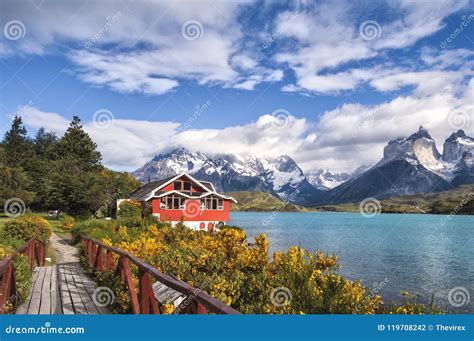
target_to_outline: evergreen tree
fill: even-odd
[[[38,131],[35,137],[34,142],[34,149],[35,155],[43,160],[52,160],[56,159],[57,148],[58,138],[53,132],[47,132],[42,126]]]
[[[20,168],[7,167],[5,163],[5,154],[3,148],[0,147],[0,205],[2,208],[6,200],[13,198],[18,198],[22,200],[27,204],[29,204],[33,198],[33,194],[26,189],[29,184],[29,180],[27,174]]]
[[[57,150],[58,138],[54,133],[45,131],[45,128],[40,128],[35,136],[33,148],[34,155],[31,159],[28,172],[32,180],[30,190],[36,194],[35,199],[31,206],[34,209],[40,210],[49,208],[46,204],[49,200],[49,196],[55,183],[54,178],[54,170],[57,166]]]
[[[58,147],[59,157],[67,163],[63,164],[70,169],[74,169],[76,173],[86,171],[96,171],[102,169],[101,162],[102,157],[100,153],[97,149],[97,145],[92,140],[89,135],[85,132],[81,124],[79,117],[74,116],[72,121],[64,136],[60,139]]]
[[[31,157],[31,143],[27,137],[27,131],[24,125],[20,116],[15,116],[12,123],[10,130],[6,132],[2,143],[4,148],[5,157],[4,155],[5,165],[8,167],[16,168],[19,167],[24,167],[28,162],[28,158]]]

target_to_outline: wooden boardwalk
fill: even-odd
[[[32,285],[29,295],[25,303],[18,307],[16,314],[106,314],[110,312],[104,307],[99,306],[95,304],[93,298],[96,287],[94,282],[85,275],[80,268],[78,263],[69,263],[43,267],[36,267],[33,274]]]

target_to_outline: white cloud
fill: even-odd
[[[262,82],[280,81],[282,71],[263,68],[244,51],[242,30],[237,20],[240,9],[253,1],[230,1],[220,2],[198,1],[151,1],[116,2],[112,1],[74,2],[20,2],[9,0],[4,3],[4,12],[23,22],[26,28],[27,35],[13,44],[0,46],[0,55],[7,56],[15,52],[44,54],[62,52],[57,50],[63,41],[68,43],[67,57],[72,61],[76,72],[81,80],[96,85],[107,86],[116,91],[125,93],[162,94],[175,89],[182,81],[191,80],[201,84],[220,84],[226,87],[249,89]],[[189,21],[197,22],[197,39],[188,36],[183,29]]]
[[[385,18],[396,18],[386,22],[378,22],[373,27],[376,31],[376,39],[364,40],[359,31],[361,20],[373,20],[374,18],[364,18],[365,12],[355,16],[354,3],[342,1],[327,3],[310,3],[306,6],[300,4],[293,12],[287,11],[279,15],[275,20],[275,30],[281,33],[282,37],[296,40],[287,51],[279,51],[274,57],[275,61],[289,66],[295,73],[297,79],[294,87],[284,86],[284,90],[300,89],[320,93],[336,93],[343,90],[353,90],[364,82],[374,79],[376,75],[356,75],[353,70],[387,69],[385,62],[378,60],[374,67],[374,58],[385,58],[387,49],[400,49],[413,45],[421,39],[431,35],[444,27],[443,20],[448,16],[468,6],[469,1],[457,1],[453,0],[437,1],[436,5],[430,6],[423,2],[403,1],[378,2],[377,8],[392,13]],[[296,13],[296,20],[290,25],[286,24],[292,13]],[[341,67],[347,67],[348,71],[336,71]],[[467,56],[464,52],[463,57]]]
[[[157,153],[181,146],[191,150],[212,153],[224,153],[251,154],[264,157],[275,157],[285,153],[292,156],[305,170],[323,168],[328,168],[341,171],[350,171],[362,164],[373,164],[382,157],[383,148],[389,140],[415,132],[421,124],[426,127],[438,143],[438,148],[442,151],[442,142],[456,129],[448,124],[449,114],[456,109],[461,109],[470,115],[470,124],[465,127],[466,132],[474,137],[474,110],[473,106],[474,80],[470,79],[469,84],[446,87],[446,91],[428,92],[428,87],[418,94],[401,96],[377,105],[347,104],[321,114],[317,122],[310,122],[303,118],[297,118],[296,113],[288,114],[283,111],[262,115],[254,122],[239,126],[232,126],[221,129],[193,129],[182,131],[179,123],[129,120],[115,120],[112,126],[105,130],[97,127],[91,122],[85,122],[84,127],[95,141],[103,155],[105,164],[115,169],[133,170],[152,158]],[[42,126],[61,134],[67,125],[67,121],[59,114],[43,112],[33,107],[25,107],[22,117],[28,126],[36,128]],[[422,73],[419,77],[423,78],[428,75]],[[419,82],[416,75],[410,75]]]

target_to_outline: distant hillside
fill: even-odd
[[[233,197],[239,202],[236,204],[232,204],[232,211],[246,211],[269,212],[273,211],[288,212],[297,212],[308,211],[308,209],[298,205],[287,203],[267,193],[263,192],[240,191],[238,192],[230,192],[224,193]]]
[[[449,214],[453,212],[457,214],[474,214],[474,185],[464,185],[451,190],[437,193],[416,195],[400,196],[387,199],[381,201],[382,213],[422,213],[424,212],[434,214]],[[327,211],[348,212],[354,212],[359,211],[359,203],[350,203],[339,205],[330,205],[318,207],[319,209]]]

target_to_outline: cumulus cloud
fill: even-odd
[[[317,121],[313,122],[298,117],[297,113],[289,113],[283,110],[261,115],[256,121],[244,125],[227,127],[222,129],[196,129],[182,130],[180,123],[115,119],[112,125],[103,130],[92,122],[85,122],[84,127],[96,142],[103,155],[105,164],[115,169],[132,170],[142,165],[156,154],[180,147],[185,147],[191,150],[209,153],[225,153],[250,154],[262,157],[274,157],[284,154],[292,156],[305,170],[327,168],[339,171],[351,171],[363,164],[373,164],[382,157],[383,148],[390,139],[408,135],[416,131],[420,125],[425,126],[437,141],[440,151],[444,141],[457,127],[451,126],[448,119],[453,111],[460,110],[468,116],[468,122],[463,128],[474,137],[474,111],[473,106],[474,80],[471,79],[468,84],[448,87],[446,91],[433,90],[405,96],[401,96],[377,105],[345,104],[335,109],[322,113]],[[59,114],[44,112],[34,107],[24,107],[22,115],[27,125],[36,128],[42,126],[61,135],[69,122]]]
[[[216,84],[250,90],[260,83],[279,81],[283,73],[277,69],[268,69],[258,64],[244,50],[241,28],[237,20],[239,11],[247,5],[251,5],[253,1],[228,1],[220,2],[198,1],[136,1],[132,2],[102,1],[47,2],[5,1],[1,11],[24,23],[26,28],[25,38],[8,45],[0,44],[0,55],[7,56],[16,52],[41,54],[56,53],[63,42],[70,43],[66,54],[73,64],[72,71],[82,80],[93,85],[106,86],[120,93],[140,93],[148,95],[159,95],[171,91],[184,81],[191,80],[201,84]]]
[[[437,1],[435,6],[427,6],[425,2],[399,1],[393,1],[376,3],[380,10],[390,14],[386,16],[387,22],[378,22],[363,14],[355,15],[354,3],[343,1],[327,3],[310,3],[306,5],[299,3],[293,11],[287,11],[279,15],[274,22],[275,30],[281,33],[282,39],[286,38],[298,42],[289,45],[287,51],[278,51],[274,57],[275,61],[288,66],[294,71],[297,79],[293,86],[285,85],[283,91],[305,90],[316,93],[335,94],[344,90],[352,90],[362,84],[378,77],[381,69],[386,73],[393,67],[382,61],[388,48],[394,50],[411,46],[421,39],[431,35],[445,27],[443,20],[448,16],[468,6],[469,1],[457,1],[453,0]],[[286,24],[292,15],[297,19],[290,25]],[[363,33],[363,27],[369,27],[366,37]],[[357,73],[356,70],[363,70],[365,73]],[[341,67],[349,70],[340,71]]]

